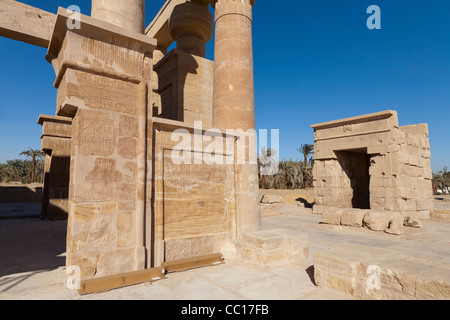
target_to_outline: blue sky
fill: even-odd
[[[253,30],[257,129],[280,129],[280,158],[302,159],[296,150],[301,144],[314,142],[311,124],[391,109],[398,111],[400,125],[429,123],[433,171],[438,171],[450,164],[449,131],[450,107],[450,0],[313,0],[267,1],[258,0],[255,5]],[[52,67],[43,59],[47,50],[0,37],[0,162],[15,158],[28,147],[39,148],[41,128],[37,123],[39,114],[55,114],[56,91],[53,87],[54,75]],[[58,6],[79,5],[83,14],[90,14],[90,0],[53,1],[49,0],[22,0],[27,3],[55,13]],[[370,30],[365,26],[369,15],[365,12],[370,5],[378,5],[381,9],[381,30]],[[151,21],[164,1],[152,0],[147,2],[147,24]],[[213,59],[213,40],[207,45],[207,58]]]

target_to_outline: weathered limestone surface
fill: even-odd
[[[383,249],[366,246],[348,244],[334,247],[314,254],[315,283],[321,287],[337,290],[363,300],[423,300],[450,299],[450,279],[448,269],[445,265],[435,264],[431,261]],[[381,287],[376,288],[377,281]]]
[[[54,14],[13,0],[0,0],[0,36],[2,36],[34,45],[47,48],[50,42],[56,17]]]

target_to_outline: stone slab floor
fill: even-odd
[[[0,299],[28,299],[42,299],[46,300],[59,299],[70,300],[79,299],[100,300],[104,299],[191,300],[323,300],[352,299],[352,297],[316,287],[313,281],[313,255],[316,251],[326,249],[337,244],[352,243],[381,247],[429,259],[431,263],[438,263],[450,266],[450,222],[434,221],[425,221],[422,229],[407,229],[404,235],[400,237],[366,230],[347,227],[322,225],[320,216],[293,212],[280,216],[263,219],[263,229],[288,229],[308,232],[310,241],[310,258],[300,263],[269,269],[257,268],[236,260],[227,260],[225,264],[179,273],[169,274],[167,278],[153,283],[147,283],[103,293],[84,296],[79,296],[77,292],[65,289],[65,222],[51,222],[28,218],[0,220]]]

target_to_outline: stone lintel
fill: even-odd
[[[140,52],[151,53],[157,46],[157,40],[141,34],[121,28],[109,23],[84,15],[80,15],[80,29],[68,29],[68,23],[72,17],[70,13],[68,13],[66,9],[59,7],[56,22],[46,58],[48,62],[50,62],[57,57],[61,48],[62,44],[67,32],[70,31],[86,37],[102,41],[103,40],[108,42],[113,37],[119,37],[124,40],[123,43],[131,42],[135,45],[139,45]]]
[[[387,119],[393,117],[393,116],[397,117],[397,112],[392,110],[385,111],[364,115],[348,118],[317,124],[310,126],[314,129],[317,130],[329,128],[342,126],[350,124],[361,123],[377,120]]]
[[[43,133],[41,136],[41,150],[45,153],[49,155],[51,154],[63,156],[70,156],[71,136],[71,132],[72,120],[71,118],[56,116],[40,115],[38,120],[38,124],[42,125],[43,129]]]
[[[59,137],[49,136],[42,136],[41,139],[41,149],[44,153],[48,155],[52,155],[70,157],[71,142],[70,138]]]
[[[16,1],[8,0],[0,0],[0,35],[5,37],[41,47],[47,48],[50,42],[51,37],[54,24],[57,16],[51,13]]]
[[[176,6],[187,2],[189,0],[168,0],[162,7],[158,14],[156,15],[154,19],[149,25],[146,29],[145,34],[149,37],[157,39],[159,47],[167,48],[175,41],[170,33],[169,26],[169,20],[171,15],[173,11]]]

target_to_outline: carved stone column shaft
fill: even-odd
[[[255,115],[252,36],[252,7],[255,1],[251,0],[234,1],[230,0],[213,0],[212,4],[215,9],[215,56],[213,126],[223,130],[241,130],[246,133],[241,135],[241,148],[246,151],[244,156],[237,159],[236,170],[236,202],[238,217],[238,230],[240,234],[261,229],[261,217],[259,199],[259,187],[258,170],[256,162]]]
[[[140,33],[144,33],[145,27],[145,0],[92,0],[92,10],[91,17],[110,23],[128,30]]]

